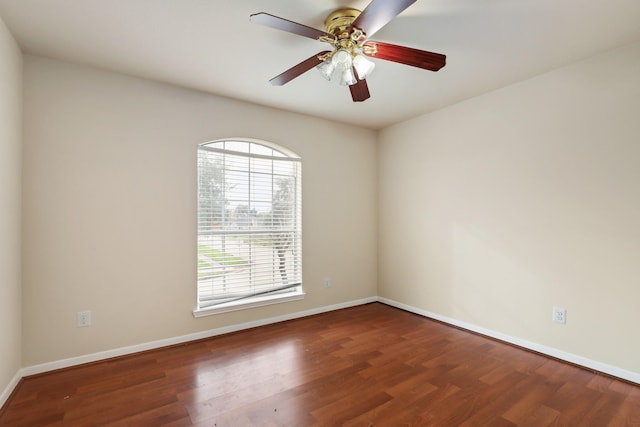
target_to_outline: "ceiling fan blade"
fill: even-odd
[[[318,39],[323,36],[325,36],[333,39],[333,36],[323,31],[301,24],[263,12],[250,15],[250,21],[262,25],[313,39]]]
[[[367,100],[370,96],[366,80],[361,80],[357,77],[357,73],[354,68],[354,74],[356,77],[357,82],[354,84],[349,86],[350,91],[354,102],[361,102]]]
[[[365,34],[367,38],[371,36],[388,23],[399,14],[415,2],[417,0],[372,0],[369,5],[365,8],[352,24],[352,27],[356,27],[362,30]]]
[[[363,44],[363,53],[371,57],[395,62],[416,67],[433,71],[437,71],[446,65],[446,56],[442,54],[401,46],[375,41],[369,41]]]
[[[324,61],[319,57],[329,53],[329,51],[324,51],[312,56],[275,77],[270,80],[271,84],[275,86],[281,86],[285,84],[318,65]]]

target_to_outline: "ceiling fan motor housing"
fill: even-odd
[[[325,20],[325,28],[326,32],[335,36],[339,39],[346,39],[350,38],[349,29],[351,25],[360,14],[360,10],[349,8],[342,8],[344,9],[339,9],[329,14]]]

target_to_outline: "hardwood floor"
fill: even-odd
[[[26,378],[22,381],[0,415],[0,426],[291,426],[334,425],[357,426],[640,426],[640,387],[595,373],[381,304],[374,303],[212,338],[205,340]]]

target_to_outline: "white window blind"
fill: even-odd
[[[198,265],[197,269],[198,287],[198,309],[279,293],[294,292],[301,284],[302,275],[301,256],[301,158],[291,156],[266,145],[244,141],[217,141],[201,145],[198,150]]]

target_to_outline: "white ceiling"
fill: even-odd
[[[531,77],[575,61],[640,39],[640,0],[419,0],[376,34],[371,39],[447,54],[447,65],[436,73],[377,59],[374,73],[367,79],[372,98],[362,103],[353,103],[348,89],[323,79],[314,69],[281,87],[270,86],[269,79],[329,46],[320,42],[250,23],[249,14],[263,11],[320,29],[327,14],[343,5],[364,9],[369,0],[40,0],[0,0],[0,16],[25,52],[62,59],[247,101],[377,129]]]

